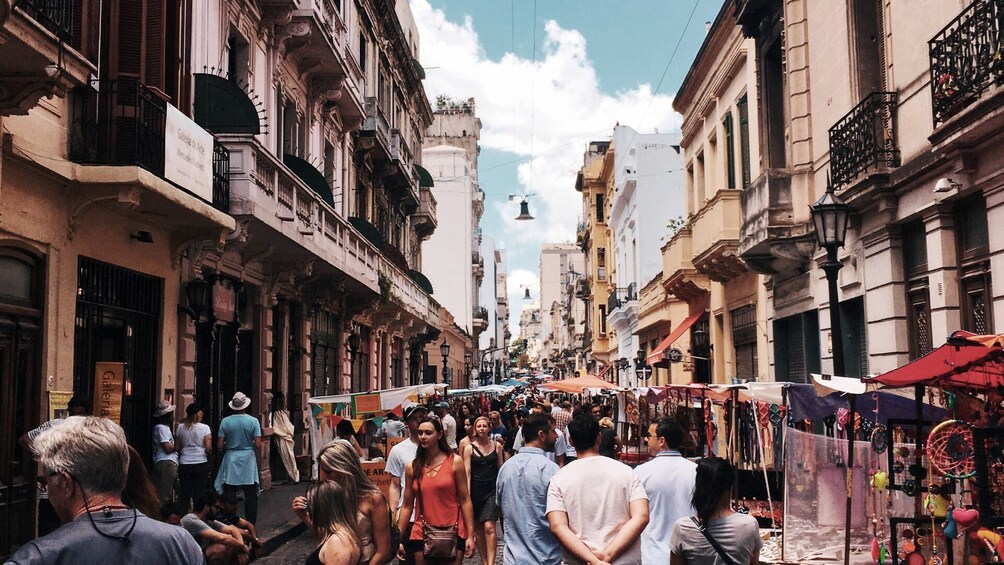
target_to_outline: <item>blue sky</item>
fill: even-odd
[[[573,183],[588,141],[607,139],[616,122],[644,131],[678,131],[681,118],[671,110],[672,96],[684,78],[704,38],[707,22],[713,21],[722,5],[722,0],[508,0],[410,0],[420,34],[420,60],[429,73],[424,85],[431,99],[442,93],[463,99],[475,96],[478,115],[483,123],[479,171],[487,202],[481,228],[507,250],[513,334],[522,305],[520,285],[527,285],[536,299],[539,286],[537,278],[540,243],[573,240],[582,202]],[[512,193],[531,194],[531,212],[539,219],[526,223],[514,222],[519,207],[505,198]]]

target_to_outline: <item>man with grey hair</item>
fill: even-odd
[[[37,477],[39,488],[47,490],[50,502],[63,525],[54,532],[25,544],[7,560],[6,564],[103,565],[110,563],[135,563],[146,562],[188,564],[202,564],[204,560],[200,547],[184,529],[157,521],[124,504],[121,495],[125,486],[129,461],[129,451],[122,428],[106,418],[73,416],[41,433],[34,441],[34,450],[41,466],[41,474]]]

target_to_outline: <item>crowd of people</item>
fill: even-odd
[[[399,415],[389,413],[375,435],[381,439],[399,438],[387,454],[384,471],[392,478],[387,497],[364,471],[361,461],[369,438],[345,428],[318,452],[316,481],[290,507],[314,534],[318,543],[305,562],[311,565],[382,565],[396,558],[404,564],[456,565],[477,554],[483,565],[495,565],[499,540],[503,543],[502,562],[507,565],[538,563],[640,564],[645,563],[744,565],[757,562],[762,544],[756,519],[733,511],[730,495],[736,472],[726,460],[711,457],[693,463],[680,452],[686,434],[678,422],[669,418],[652,423],[646,433],[650,461],[633,468],[617,460],[619,444],[607,406],[529,395],[505,404],[435,402],[430,406],[408,402]],[[186,417],[176,428],[170,418],[176,408],[166,402],[156,407],[151,474],[118,425],[106,419],[86,416],[88,402],[74,398],[68,418],[48,422],[21,439],[38,461],[40,537],[20,548],[9,558],[9,563],[93,563],[153,561],[167,563],[247,563],[261,544],[255,527],[259,487],[256,451],[260,448],[261,428],[258,419],[245,413],[251,401],[239,391],[228,404],[233,413],[222,420],[215,441],[224,455],[214,483],[210,485],[212,434],[197,403],[186,407]]]

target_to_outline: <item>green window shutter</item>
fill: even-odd
[[[735,149],[733,125],[733,117],[730,110],[726,115],[723,121],[724,137],[726,146],[725,155],[726,162],[727,188],[732,189],[736,189],[735,153]]]
[[[742,180],[744,188],[750,184],[751,180],[750,136],[749,129],[748,103],[747,96],[744,94],[738,101],[737,106],[739,115],[740,137],[741,164],[742,168]]]

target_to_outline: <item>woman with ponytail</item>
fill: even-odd
[[[762,544],[756,519],[748,515],[732,511],[731,489],[735,479],[735,470],[729,462],[720,458],[712,457],[699,460],[697,465],[695,487],[691,502],[697,512],[696,516],[681,518],[675,523],[670,543],[671,553],[670,565],[757,565]]]

